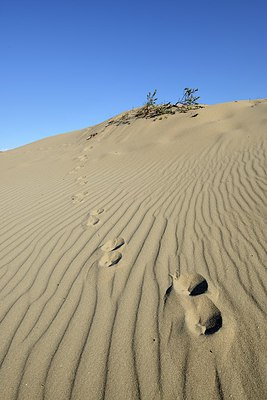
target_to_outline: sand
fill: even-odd
[[[254,101],[241,101],[208,106],[184,114],[177,113],[161,119],[141,119],[119,126],[105,122],[96,126],[46,139],[0,154],[0,222],[0,399],[92,400],[177,399],[267,399],[267,325],[266,188],[267,99]]]

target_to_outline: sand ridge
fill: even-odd
[[[0,258],[0,399],[92,400],[211,399],[263,399],[267,397],[266,253],[267,182],[266,177],[267,99],[219,104],[199,109],[195,117],[193,112],[172,115],[161,120],[135,120],[124,126],[109,125],[108,120],[97,126],[49,138],[0,154],[1,197]]]

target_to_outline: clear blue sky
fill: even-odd
[[[210,104],[242,99],[267,97],[267,59],[266,42],[267,0],[257,1],[238,0],[210,1],[181,1],[177,0],[163,1],[132,1],[48,0],[44,1],[30,0],[0,0],[0,149],[13,148],[46,136],[73,130],[96,124],[120,112],[144,104],[148,91],[157,88],[159,101],[177,101],[184,87],[198,87],[202,102]]]

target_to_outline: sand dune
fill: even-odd
[[[171,115],[154,121],[142,119],[120,126],[103,123],[87,129],[49,138],[0,154],[1,212],[0,239],[0,399],[98,400],[167,399],[267,399],[267,313],[266,202],[267,100],[228,103],[204,107],[195,112]]]

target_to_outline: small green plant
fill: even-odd
[[[182,98],[178,101],[177,105],[179,103],[186,106],[197,105],[199,105],[198,104],[197,100],[201,97],[199,96],[195,96],[195,94],[198,90],[199,89],[189,88],[185,87],[184,92]]]
[[[150,91],[147,95],[147,101],[145,105],[148,107],[155,106],[156,104],[156,100],[157,102],[158,98],[156,98],[157,89],[155,89],[153,93],[151,92]]]

